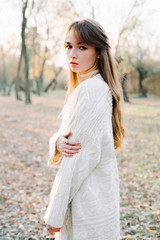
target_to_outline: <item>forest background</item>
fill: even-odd
[[[0,7],[0,54],[1,58],[0,67],[0,91],[2,95],[10,95],[13,88],[16,93],[16,99],[21,100],[24,92],[26,103],[31,103],[31,95],[34,94],[40,95],[56,88],[66,89],[68,75],[64,47],[64,37],[67,26],[73,21],[77,19],[90,18],[97,20],[104,28],[109,38],[113,53],[118,63],[120,79],[123,87],[125,100],[129,101],[129,94],[137,93],[141,97],[147,97],[147,94],[160,95],[160,75],[159,64],[160,58],[158,53],[159,45],[160,29],[158,24],[160,9],[160,3],[156,0],[133,0],[129,1],[125,0],[101,1],[90,0],[82,1],[78,0],[60,1],[56,0],[52,1],[46,0],[22,1],[18,0],[8,1],[1,0]]]
[[[122,85],[125,102],[123,106],[124,118],[124,124],[126,135],[121,147],[116,152],[119,169],[121,202],[121,239],[151,240],[160,239],[160,213],[159,209],[160,195],[160,181],[159,177],[160,163],[160,51],[160,30],[159,26],[160,18],[160,1],[156,0],[67,0],[0,0],[0,7],[0,146],[0,193],[0,215],[1,219],[0,232],[0,239],[5,240],[15,239],[20,240],[43,240],[49,235],[46,230],[43,216],[49,201],[49,195],[56,171],[47,167],[49,137],[56,132],[61,121],[57,118],[63,106],[67,87],[68,73],[64,47],[65,30],[72,21],[85,18],[91,18],[97,20],[104,28],[109,38],[112,52],[116,59],[119,73],[119,79]]]

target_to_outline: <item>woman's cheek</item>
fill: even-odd
[[[82,54],[81,57],[82,62],[83,60],[83,63],[88,62],[88,54]]]
[[[68,60],[69,58],[69,54],[67,50],[66,51],[66,56]]]

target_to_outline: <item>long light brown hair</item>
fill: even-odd
[[[101,25],[94,20],[88,19],[84,19],[82,20],[73,22],[68,28],[66,33],[65,44],[66,47],[66,40],[68,32],[72,29],[75,33],[77,38],[80,42],[86,43],[88,45],[94,46],[99,56],[97,59],[97,68],[99,69],[100,73],[109,86],[112,94],[113,100],[112,122],[113,128],[114,145],[116,150],[121,144],[122,138],[124,137],[125,133],[122,123],[122,117],[121,104],[123,101],[123,97],[122,88],[118,78],[116,66],[115,61],[111,54],[108,38],[105,33]],[[72,92],[78,85],[77,73],[72,71],[69,66],[70,73],[70,77],[68,83],[68,87],[65,102]]]

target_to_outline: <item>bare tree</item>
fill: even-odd
[[[25,32],[27,24],[27,20],[26,16],[25,16],[28,3],[28,0],[26,0],[24,3],[23,9],[23,13],[22,28],[21,36],[22,38],[22,52],[24,56],[25,64],[25,103],[29,103],[29,104],[31,103],[30,94],[29,77],[29,71],[28,56],[27,52],[26,43]]]
[[[22,41],[21,46],[21,50],[19,62],[17,72],[17,76],[15,84],[16,96],[17,100],[21,100],[21,99],[18,92],[19,90],[20,71],[21,70],[22,62],[22,58],[24,58],[25,68],[25,89],[24,87],[25,93],[25,102],[26,104],[30,104],[31,103],[30,92],[29,74],[29,67],[28,56],[26,44],[26,33],[25,33],[27,26],[27,20],[26,13],[28,5],[28,0],[22,0],[22,17],[21,34],[21,39]],[[32,2],[32,6],[31,10],[35,7],[34,6],[34,0]],[[31,15],[31,11],[30,10],[30,12]]]
[[[48,91],[51,87],[53,91],[54,90],[57,84],[57,80],[56,80],[60,73],[61,73],[62,69],[62,68],[61,66],[58,70],[58,71],[55,72],[55,76],[45,88],[44,91],[45,93],[48,92]]]
[[[6,95],[7,82],[6,69],[5,52],[4,54],[4,51],[3,46],[1,46],[1,53],[2,67],[1,66],[2,71],[1,69],[2,72],[0,78],[1,76],[1,85],[3,93],[3,95]]]
[[[39,79],[38,77],[37,83],[39,87],[38,90],[38,95],[42,95],[41,94],[43,91],[43,84],[44,78],[43,80],[44,74],[45,65],[46,63],[48,50],[47,43],[50,37],[50,25],[49,23],[45,23],[47,24],[47,27],[46,32],[47,36],[44,52],[42,62],[40,70]]]
[[[139,84],[139,91],[140,97],[142,97],[146,98],[147,96],[147,91],[148,90],[144,89],[143,83],[145,79],[154,75],[159,75],[160,73],[160,71],[154,68],[152,63],[148,63],[147,58],[147,50],[142,50],[139,46],[137,49],[137,54],[136,52],[135,57],[131,56],[129,59],[131,65],[134,67],[138,74]]]
[[[123,56],[125,51],[124,48],[124,46],[127,41],[128,35],[129,37],[129,32],[130,32],[136,29],[141,23],[139,16],[140,16],[140,12],[142,11],[142,8],[146,1],[145,0],[137,1],[139,0],[134,0],[134,2],[132,3],[130,8],[127,13],[122,20],[122,21],[118,37],[117,43],[115,47],[115,56],[118,63],[118,64],[122,65],[121,64],[124,60],[125,57]],[[121,83],[123,91],[124,97],[125,102],[129,102],[129,98],[127,92],[125,84],[127,80],[128,73],[126,72],[124,72],[121,77]]]
[[[11,88],[15,81],[15,91],[17,100],[22,100],[19,94],[19,90],[20,90],[19,86],[20,82],[19,84],[20,80],[20,73],[22,62],[22,56],[23,54],[21,49],[21,51],[19,61],[18,63],[17,76],[13,81],[12,85],[11,83],[10,91],[11,89]]]

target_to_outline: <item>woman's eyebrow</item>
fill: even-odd
[[[77,45],[84,44],[86,43],[78,42]],[[66,44],[72,44],[70,42],[66,42]]]

